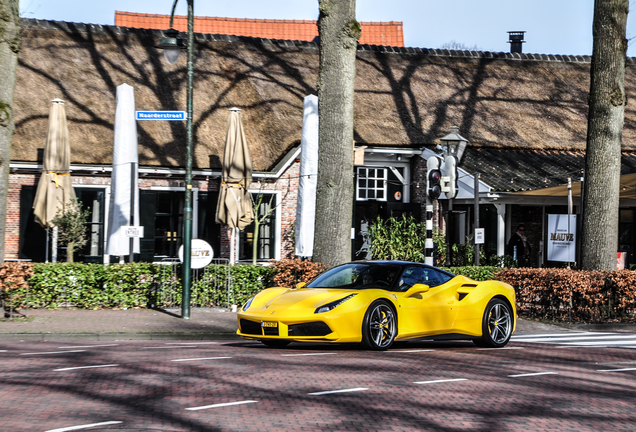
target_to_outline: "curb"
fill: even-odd
[[[189,333],[132,333],[80,334],[66,333],[68,334],[45,333],[14,333],[0,334],[0,341],[38,341],[42,342],[65,341],[111,341],[134,340],[243,340],[234,333]]]

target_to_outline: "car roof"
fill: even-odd
[[[414,262],[399,260],[358,260],[345,263],[342,265],[351,264],[359,264],[382,265],[397,265],[402,267],[407,266],[418,266],[435,269],[435,270],[440,272],[445,273],[454,277],[454,274],[442,269],[437,268],[437,267],[422,263]]]

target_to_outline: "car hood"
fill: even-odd
[[[251,308],[258,308],[264,310],[289,310],[314,309],[325,304],[345,297],[357,291],[338,289],[315,288],[307,289],[302,289],[290,289],[282,291],[267,293],[271,290],[266,290],[257,297]]]

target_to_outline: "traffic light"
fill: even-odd
[[[457,184],[457,158],[453,155],[445,155],[445,177],[448,181],[443,190],[446,194],[446,196],[449,200],[456,197],[458,191]]]
[[[434,200],[438,199],[442,191],[441,188],[441,182],[440,159],[436,156],[432,156],[427,159],[427,194],[430,200]]]

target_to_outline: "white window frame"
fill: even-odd
[[[388,173],[389,168],[385,166],[373,166],[365,165],[356,167],[356,201],[366,201],[370,200],[381,201],[388,201],[387,192]],[[370,178],[368,175],[369,170],[383,171],[385,177],[381,178],[376,177]],[[367,181],[367,185],[363,188],[360,187],[360,182],[363,178]],[[368,188],[368,181],[376,181],[374,188]],[[360,174],[362,170],[366,170],[367,176],[361,178]],[[360,193],[361,190],[365,190],[366,194],[365,198],[361,198]],[[383,198],[377,198],[377,192],[382,190]],[[369,191],[374,191],[375,198],[369,198]],[[382,182],[382,187],[377,187],[377,182]]]

